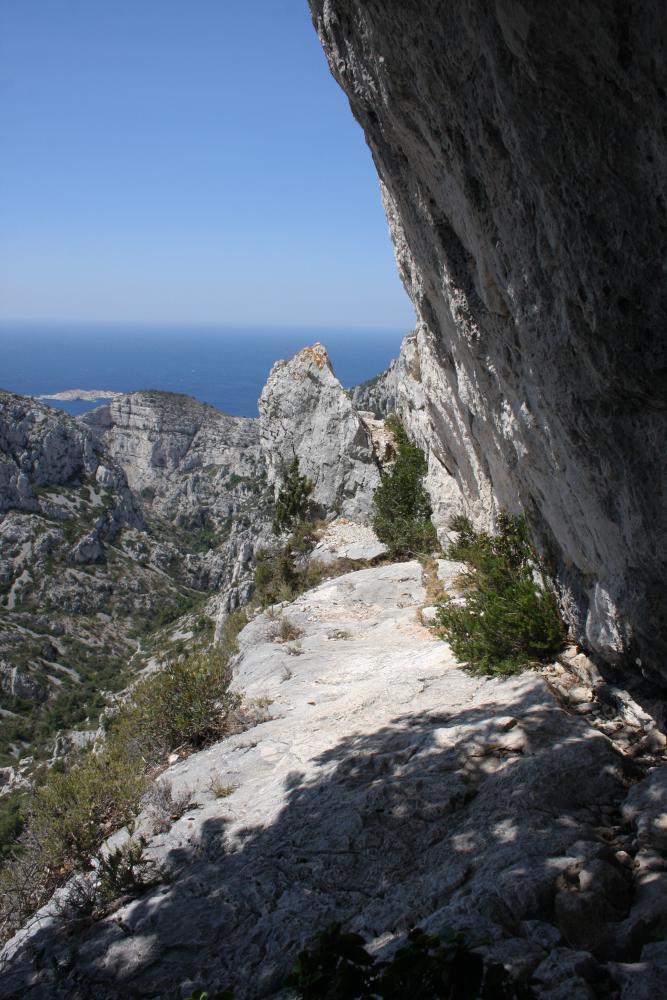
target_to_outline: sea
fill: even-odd
[[[335,373],[346,389],[378,375],[396,355],[406,330],[351,330],[292,328],[209,327],[128,325],[0,323],[0,388],[21,394],[35,396],[75,389],[127,392],[142,389],[155,389],[183,393],[210,404],[233,416],[257,416],[257,400],[275,360],[288,358],[301,348],[319,341],[327,348]],[[100,404],[106,400],[44,401],[75,416]]]

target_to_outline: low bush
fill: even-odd
[[[101,844],[113,831],[131,822],[147,789],[150,776],[172,750],[185,746],[196,750],[235,727],[239,696],[229,691],[228,655],[216,646],[210,650],[200,650],[141,680],[108,723],[106,740],[100,752],[84,752],[61,768],[52,768],[33,795],[22,833],[0,876],[0,936],[7,936],[75,872],[88,869]],[[115,860],[131,866],[139,859],[129,855]]]
[[[138,840],[130,839],[123,844],[105,853],[99,854],[96,860],[100,894],[103,900],[111,901],[123,896],[139,894],[149,887],[163,880],[165,876],[164,870],[145,854],[146,840],[141,836]]]
[[[164,832],[169,829],[174,822],[181,817],[191,804],[192,796],[187,791],[179,794],[174,793],[171,781],[167,779],[160,779],[151,785],[142,801],[142,807],[148,810],[152,818],[154,832]]]
[[[459,517],[451,521],[450,528],[458,532],[458,540],[448,549],[448,557],[468,563],[469,569],[461,576],[461,588],[465,596],[465,605],[458,604],[450,598],[439,609],[438,622],[455,655],[475,672],[490,674],[509,674],[552,657],[563,648],[565,634],[554,597],[539,569],[539,561],[530,543],[525,518],[502,513],[498,519],[498,534],[494,536],[483,532],[476,532],[467,518]]]
[[[57,870],[64,875],[86,864],[104,838],[131,820],[146,788],[146,778],[136,768],[122,746],[116,741],[110,741],[101,753],[85,753],[72,765],[61,773],[53,770],[48,773],[45,783],[36,792],[28,821],[32,833],[40,841],[45,868]]]
[[[308,558],[308,554],[314,546],[316,539],[312,522],[305,522],[296,525],[292,534],[283,546],[273,551],[261,549],[255,553],[255,600],[262,607],[284,601],[291,601],[299,594],[321,583],[325,576],[325,569],[321,564]]]
[[[516,1000],[533,996],[527,988],[516,991],[503,967],[486,963],[467,947],[460,936],[447,929],[438,935],[426,933],[417,927],[410,931],[405,945],[397,950],[389,961],[380,961],[366,950],[364,940],[360,935],[343,932],[339,924],[334,924],[318,936],[315,946],[300,953],[286,984],[303,1000],[353,1000],[357,998],[380,998],[384,1000]]]
[[[410,441],[404,429],[396,417],[392,416],[384,423],[395,435],[397,447],[396,461],[390,471],[381,473],[381,481],[373,496],[372,507],[372,525],[379,539],[386,544],[394,557],[405,557],[433,551],[437,546],[437,537],[431,519],[432,508],[422,482],[428,467],[423,451]]]
[[[10,856],[23,827],[26,808],[26,792],[17,789],[0,799],[0,864]]]
[[[281,616],[276,629],[275,642],[287,643],[298,639],[302,637],[304,633],[303,629],[287,617]]]
[[[127,753],[146,768],[156,765],[171,751],[184,745],[197,750],[207,743],[217,740],[228,730],[232,716],[241,698],[229,691],[228,656],[219,646],[208,650],[196,651],[141,680],[132,690],[130,698],[118,714],[110,720],[109,731],[112,742],[122,743]]]

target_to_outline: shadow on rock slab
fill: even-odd
[[[613,854],[624,838],[619,806],[626,793],[630,767],[604,738],[554,705],[539,702],[529,686],[502,717],[494,717],[492,703],[467,710],[402,716],[373,733],[350,736],[317,757],[308,779],[296,768],[288,775],[285,806],[270,826],[246,826],[230,840],[227,821],[222,817],[204,822],[198,840],[171,851],[166,860],[174,878],[76,936],[46,928],[16,943],[0,987],[0,998],[20,995],[27,1000],[73,997],[108,1000],[119,995],[168,998],[179,995],[179,984],[233,989],[239,1000],[275,995],[301,946],[335,919],[370,939],[384,936],[383,942],[419,923],[432,931],[446,924],[462,930],[471,942],[527,980],[539,966],[551,989],[561,980],[585,989],[589,979],[605,982],[610,943],[630,904],[630,875]],[[556,941],[565,955],[588,952],[587,961],[547,963]],[[591,937],[592,915],[605,933]],[[579,912],[562,901],[580,899]],[[636,960],[634,955],[614,954],[615,960]]]

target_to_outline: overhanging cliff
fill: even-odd
[[[537,542],[558,585],[565,616],[581,642],[604,658],[667,677],[666,549],[667,261],[667,209],[663,190],[667,164],[666,64],[667,10],[658,0],[640,5],[587,0],[572,6],[479,0],[401,0],[309,0],[313,18],[334,75],[348,95],[353,113],[363,128],[377,166],[400,271],[421,320],[403,369],[411,375],[401,400],[449,490],[478,521],[492,521],[498,506],[525,510]]]

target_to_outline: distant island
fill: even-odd
[[[38,395],[34,397],[38,400],[49,400],[70,401],[79,400],[90,401],[98,399],[110,399],[124,395],[121,392],[108,390],[93,390],[71,389],[56,393]]]

